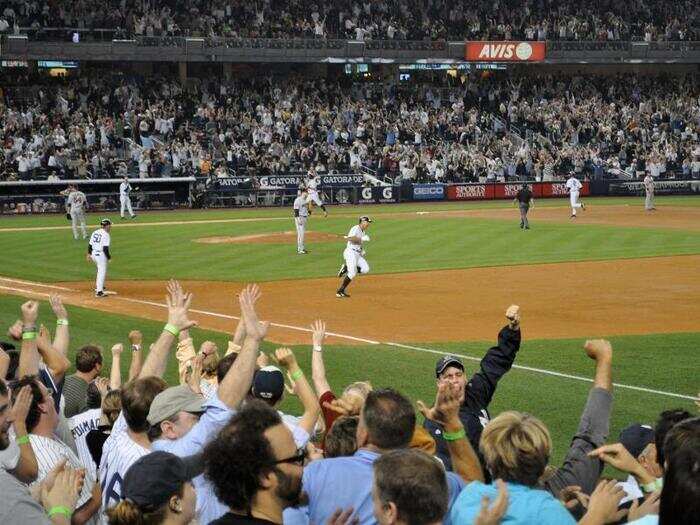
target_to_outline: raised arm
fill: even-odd
[[[168,293],[166,300],[168,311],[168,320],[159,337],[154,344],[145,361],[139,376],[140,378],[152,376],[162,377],[166,368],[169,353],[175,341],[181,330],[192,328],[197,323],[188,319],[187,313],[193,297],[191,293],[185,293],[177,281],[171,280],[168,284]]]
[[[244,342],[246,335],[245,322],[242,316],[239,320],[234,333],[231,340],[229,340],[228,347],[226,351],[225,355],[229,355],[231,353],[239,353]]]
[[[497,345],[489,349],[480,364],[480,370],[473,375],[466,388],[465,404],[471,404],[473,408],[483,409],[488,406],[495,392],[498,382],[511,368],[521,344],[520,319],[520,308],[515,305],[511,305],[505,313],[509,324],[499,332]]]
[[[38,316],[39,302],[30,300],[21,305],[22,321],[22,335],[21,348],[18,369],[18,377],[22,377],[26,375],[37,375],[39,371],[39,355],[37,347],[37,328],[36,324]]]
[[[138,330],[132,330],[128,336],[131,346],[132,353],[130,366],[128,376],[128,382],[139,376],[143,363],[143,347],[142,349],[143,341],[142,333]]]
[[[245,398],[251,388],[259,346],[264,339],[269,326],[269,322],[259,322],[255,308],[255,304],[261,295],[258,285],[252,284],[245,287],[239,295],[239,302],[241,310],[241,322],[245,324],[245,331],[246,335],[240,352],[219,386],[217,393],[219,399],[231,409],[236,409]]]
[[[56,317],[56,331],[54,335],[53,348],[67,357],[68,354],[70,338],[69,333],[69,323],[67,310],[63,304],[61,296],[53,295],[49,298],[50,305]]]
[[[312,335],[312,342],[313,346],[311,366],[312,366],[312,379],[317,396],[321,396],[332,389],[327,380],[323,355],[323,341],[325,337],[326,324],[321,320],[317,320],[311,325]]]
[[[37,460],[30,442],[27,437],[28,433],[26,426],[26,420],[31,406],[32,398],[31,387],[25,384],[14,397],[14,403],[12,408],[13,424],[15,434],[15,438],[20,450],[20,457],[17,466],[12,470],[12,474],[21,482],[29,484],[36,480],[38,473],[38,465]]]
[[[37,338],[37,349],[46,366],[49,370],[55,382],[60,383],[70,366],[70,362],[64,354],[56,350],[52,345],[49,330],[42,324],[39,330],[39,334]]]
[[[294,384],[295,391],[298,396],[304,408],[303,414],[299,422],[299,426],[311,435],[313,433],[320,411],[320,407],[318,401],[314,392],[306,378],[293,353],[289,348],[278,348],[275,352],[275,360],[282,366],[287,369]]]
[[[453,469],[466,483],[476,480],[483,481],[484,477],[479,459],[466,435],[463,424],[459,417],[460,399],[460,392],[452,388],[446,383],[441,383],[438,388],[435,404],[432,408],[428,408],[421,400],[417,402],[418,408],[425,418],[437,422],[443,426],[444,431],[442,435],[446,442],[448,448]]]
[[[112,357],[109,382],[109,388],[113,390],[121,389],[121,357],[124,349],[123,344],[120,343],[113,345],[111,349]]]

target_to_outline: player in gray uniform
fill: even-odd
[[[308,212],[308,192],[303,186],[293,204],[294,217],[297,234],[297,254],[307,254],[304,241],[305,235],[305,229],[309,213]]]
[[[652,211],[656,210],[654,203],[654,181],[650,174],[647,174],[643,180],[643,184],[645,189],[646,194],[645,203],[645,211]]]
[[[69,186],[68,191],[68,197],[66,203],[66,210],[71,218],[73,235],[75,240],[79,240],[78,233],[78,226],[79,224],[82,232],[82,239],[87,239],[87,233],[85,215],[85,211],[87,207],[87,200],[85,194],[77,189],[75,186]]]
[[[352,227],[345,239],[347,239],[347,244],[343,254],[344,262],[338,273],[338,277],[344,277],[342,284],[336,293],[336,297],[341,298],[346,298],[350,297],[346,292],[347,287],[358,273],[365,274],[369,272],[369,265],[364,257],[363,242],[369,242],[370,238],[366,231],[372,221],[369,216],[361,216],[358,224]]]

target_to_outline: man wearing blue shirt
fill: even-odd
[[[361,412],[357,432],[358,451],[352,456],[320,460],[311,463],[304,470],[302,481],[303,491],[308,497],[307,515],[310,523],[327,523],[337,510],[355,509],[353,514],[360,524],[376,524],[372,499],[373,465],[376,460],[389,451],[408,448],[416,422],[415,412],[409,400],[393,389],[371,391]],[[431,413],[435,417],[445,421],[448,432],[449,446],[456,467],[468,480],[483,479],[476,455],[469,444],[458,417],[459,400],[457,395],[443,388]],[[450,506],[465,485],[465,480],[455,473],[447,472],[446,477]],[[285,523],[299,523],[298,517],[287,511],[285,515]],[[455,420],[458,427],[453,427]]]

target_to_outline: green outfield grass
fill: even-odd
[[[328,220],[317,214],[309,221],[309,230],[344,235],[354,223],[357,215],[367,212],[377,217],[369,232],[372,237],[367,249],[373,274],[486,266],[695,254],[700,253],[700,232],[675,229],[638,228],[546,222],[538,223],[535,215],[532,219],[533,229],[526,233],[517,228],[517,220],[483,219],[460,216],[435,218],[419,217],[409,212],[508,206],[503,202],[489,203],[448,203],[443,205],[417,204],[391,206],[334,208]],[[168,278],[233,281],[262,281],[331,276],[337,269],[345,243],[340,237],[337,242],[309,243],[310,256],[298,257],[293,244],[200,244],[192,241],[207,236],[234,236],[294,230],[288,210],[266,209],[146,214],[136,220],[153,224],[135,228],[121,228],[118,219],[113,229],[111,251],[115,258],[110,265],[108,279],[164,279]],[[0,275],[45,282],[89,280],[94,278],[94,265],[85,261],[86,242],[73,240],[69,230],[0,231]],[[4,220],[1,228],[47,226],[67,223],[54,215]],[[274,220],[176,225],[160,225],[164,221],[195,221],[249,218],[254,216]],[[666,203],[700,206],[700,199],[684,198],[659,199],[659,207]],[[640,199],[595,199],[590,204],[640,204]],[[563,200],[550,201],[541,205],[567,206]]]
[[[614,338],[614,377],[616,382],[693,395],[699,387],[697,383],[699,333]],[[324,352],[330,384],[338,391],[354,380],[369,379],[376,387],[391,386],[401,391],[414,400],[432,401],[434,394],[434,365],[438,355],[382,345],[369,346],[328,346]],[[492,415],[507,409],[526,411],[543,419],[551,431],[554,442],[554,464],[561,461],[577,425],[590,385],[583,382],[513,368],[501,381],[491,407]],[[70,306],[71,332],[71,355],[81,344],[96,343],[105,348],[105,375],[110,365],[109,347],[116,342],[127,343],[126,334],[132,329],[140,329],[144,334],[146,346],[160,334],[162,323],[104,313]],[[516,364],[589,377],[593,376],[593,363],[582,354],[581,340],[528,341],[526,324],[523,328],[525,336]],[[626,424],[635,421],[652,423],[663,409],[679,407],[694,411],[692,401],[648,393],[616,388],[611,428],[613,439]],[[471,342],[460,344],[428,344],[420,346],[476,357],[482,356],[492,342]],[[0,294],[0,326],[6,327],[17,318],[22,298]],[[228,335],[221,333],[195,329],[192,333],[197,344],[206,339],[211,339],[224,349]],[[294,351],[306,373],[310,375],[310,346],[295,346]],[[41,303],[40,320],[50,326],[54,323],[48,304]],[[173,356],[166,373],[169,384],[177,384],[177,369]],[[301,407],[295,398],[283,401],[282,409],[297,414]],[[465,360],[468,372],[476,370],[478,363]],[[122,362],[124,378],[130,362],[126,355]],[[265,344],[265,351],[275,349],[271,344]]]

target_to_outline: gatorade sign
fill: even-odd
[[[495,41],[497,42],[480,41],[476,42],[466,42],[465,56],[468,61],[501,62],[533,62],[545,60],[545,42],[539,42]]]

